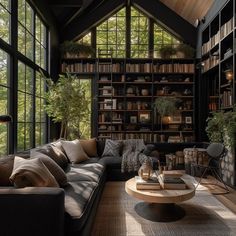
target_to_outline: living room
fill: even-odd
[[[236,235],[236,165],[235,161],[236,101],[235,79],[236,65],[236,0],[111,0],[47,0],[0,0],[0,93],[0,182],[1,236],[23,235],[27,236],[124,235],[158,235],[162,236],[175,235]]]

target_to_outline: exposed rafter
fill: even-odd
[[[153,18],[159,22],[163,23],[166,26],[172,31],[175,32],[185,40],[185,41],[193,46],[196,46],[197,31],[195,27],[181,17],[169,8],[159,1],[155,0],[150,0],[146,1],[140,0],[132,0],[132,3],[135,5],[148,15]]]
[[[109,1],[111,0],[107,1],[103,1],[99,3],[101,4],[95,4],[99,1],[95,1],[90,8],[89,6],[85,12],[71,21],[66,27],[62,29],[61,36],[62,40],[71,40],[76,38],[82,35],[94,26],[99,23],[106,19],[106,17],[117,11],[120,8],[125,5],[125,4],[124,0],[115,0]]]
[[[49,0],[49,4],[54,6],[63,7],[82,7],[83,3],[84,5],[84,0]]]

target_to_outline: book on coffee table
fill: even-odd
[[[179,178],[183,176],[183,173],[177,170],[164,170],[162,173],[164,177],[170,177]]]
[[[158,176],[159,181],[161,186],[163,189],[182,190],[186,189],[186,185],[184,181],[184,180],[179,177],[175,177],[165,176],[162,174]]]
[[[140,176],[135,176],[136,186],[137,190],[156,190],[161,188],[159,181],[157,177],[157,176],[154,175],[152,176],[147,180],[143,180]]]

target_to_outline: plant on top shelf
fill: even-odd
[[[207,123],[206,132],[211,143],[212,142],[217,142],[224,143],[225,146],[231,149],[231,148],[235,147],[235,143],[236,123],[236,106],[234,106],[233,110],[224,112],[225,111],[218,111],[212,112],[212,116],[207,118]]]
[[[69,58],[87,57],[94,57],[95,55],[95,51],[90,45],[82,44],[76,42],[70,41],[65,41],[60,45],[60,49],[62,57]]]
[[[90,102],[89,98],[86,93],[86,83],[81,82],[77,77],[70,74],[60,75],[57,82],[53,82],[51,78],[46,78],[41,70],[41,73],[45,80],[48,88],[48,93],[47,91],[45,96],[46,102],[45,109],[48,116],[52,118],[52,121],[61,123],[60,138],[72,139],[78,137],[76,138],[83,136],[81,127],[81,123],[87,120],[88,115],[91,111],[90,110]]]
[[[161,58],[166,59],[172,58],[170,57],[173,56],[176,52],[176,51],[173,47],[172,45],[164,45],[160,48],[160,52]]]
[[[193,58],[195,54],[195,49],[190,46],[191,45],[183,44],[179,44],[176,49],[177,55],[177,57],[182,58],[180,57],[189,58]],[[180,52],[180,56],[179,54]]]
[[[174,97],[169,97],[164,96],[156,98],[155,103],[154,101],[154,106],[158,113],[160,114],[161,118],[161,130],[162,132],[162,127],[163,119],[165,116],[169,116],[174,114],[175,113],[177,109],[176,104],[179,100]]]

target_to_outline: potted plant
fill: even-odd
[[[59,78],[57,82],[53,82],[50,78],[47,78],[41,73],[45,77],[48,90],[46,93],[46,102],[45,109],[48,116],[52,118],[52,121],[61,123],[60,138],[72,138],[70,139],[76,138],[69,135],[77,133],[76,137],[79,137],[83,135],[80,128],[81,123],[84,119],[88,117],[88,113],[90,113],[90,101],[86,93],[86,84],[80,82],[80,80],[71,74],[59,75]]]
[[[176,49],[176,54],[178,58],[193,58],[195,53],[195,49],[190,46],[191,45],[183,44],[179,44],[177,48]]]
[[[231,149],[236,146],[235,145],[235,141],[236,123],[236,105],[232,111],[223,112],[225,111],[220,111],[212,112],[212,116],[207,118],[207,123],[206,132],[211,143],[212,142],[217,142],[224,143],[224,145],[230,149]]]
[[[80,44],[76,42],[70,41],[65,41],[60,45],[60,49],[62,57],[69,58],[87,57],[91,57],[95,56],[95,50],[89,45],[84,44]]]
[[[162,129],[162,125],[165,118],[163,117],[173,115],[176,111],[177,109],[176,104],[178,101],[179,100],[173,97],[169,97],[163,96],[161,97],[156,98],[154,105],[155,108],[160,115],[161,117],[160,125],[161,123],[161,131]]]
[[[176,51],[173,47],[172,45],[164,45],[160,48],[160,52],[161,58],[165,59],[169,59],[170,57],[176,53]]]

